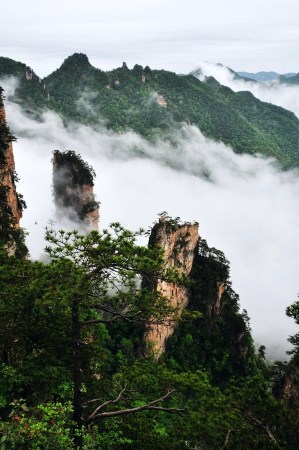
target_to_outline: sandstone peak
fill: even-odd
[[[190,274],[199,238],[198,233],[198,223],[181,223],[179,219],[171,219],[168,215],[163,213],[153,228],[149,240],[149,246],[156,246],[161,247],[164,251],[165,264],[167,268],[174,268],[182,275],[187,276]],[[167,340],[172,334],[175,328],[175,323],[170,316],[163,324],[148,325],[145,337],[146,344],[153,350],[155,357],[159,357],[164,351]],[[178,285],[174,283],[158,280],[156,289],[168,299],[170,306],[176,309],[176,316],[179,317],[188,304],[189,300],[189,292],[187,287]]]
[[[89,229],[98,229],[99,215],[99,203],[95,200],[95,196],[93,190],[95,173],[92,167],[73,151],[60,152],[59,150],[55,150],[53,154],[53,181],[54,199],[58,216],[66,218],[72,222],[84,224]]]
[[[9,254],[14,254],[17,252],[16,233],[20,226],[20,220],[22,216],[22,209],[26,206],[21,196],[17,195],[16,186],[17,176],[15,170],[15,164],[12,143],[15,139],[10,132],[6,122],[6,115],[3,100],[3,89],[0,87],[0,233],[4,239],[5,244]],[[25,254],[27,251],[24,246]]]

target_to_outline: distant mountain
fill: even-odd
[[[291,77],[295,75],[295,73],[287,73],[282,75],[276,72],[272,71],[266,72],[267,71],[263,71],[255,73],[243,72],[236,72],[239,76],[254,80],[260,82],[274,81],[281,77],[285,77],[286,78]]]
[[[217,67],[225,68],[224,69],[230,72],[234,79],[246,81],[251,82],[256,81],[252,79],[245,76],[242,76],[241,73],[239,73],[235,71],[229,67],[224,65],[220,63],[218,63],[214,65]],[[190,73],[197,77],[201,78],[204,74],[200,66],[194,70]]]
[[[299,73],[295,74],[292,74],[294,75],[289,77],[283,76],[283,75],[279,77],[279,82],[283,84],[295,85],[299,85]]]
[[[0,58],[0,75],[15,75],[20,79],[19,86],[12,100],[21,104],[24,109],[38,117],[45,108],[52,110],[59,114],[66,120],[71,120],[90,125],[100,124],[117,132],[131,130],[153,141],[158,137],[171,140],[175,140],[175,131],[182,129],[184,123],[197,126],[204,135],[231,146],[238,153],[261,154],[277,158],[284,168],[299,166],[299,121],[294,114],[280,107],[260,101],[248,92],[234,92],[230,89],[221,85],[211,77],[203,82],[193,75],[180,75],[163,70],[151,70],[148,66],[144,68],[137,64],[130,70],[124,62],[122,67],[106,72],[92,66],[85,54],[75,53],[64,61],[61,67],[42,80],[25,64],[6,58]]]

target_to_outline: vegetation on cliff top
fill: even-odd
[[[56,150],[53,153],[53,191],[55,204],[57,208],[58,215],[61,214],[67,217],[72,221],[79,223],[85,222],[89,213],[98,211],[99,203],[95,199],[92,189],[94,185],[93,181],[96,175],[94,169],[75,152],[71,150],[63,152]]]

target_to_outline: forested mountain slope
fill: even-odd
[[[148,67],[143,68],[137,64],[130,70],[124,62],[122,67],[107,72],[97,69],[90,64],[87,55],[76,53],[64,61],[60,68],[42,80],[27,66],[7,58],[0,58],[0,76],[15,75],[21,80],[14,97],[25,108],[38,116],[45,107],[60,114],[67,120],[72,120],[91,125],[100,124],[117,132],[132,130],[148,139],[154,140],[157,136],[168,139],[174,139],[174,131],[185,123],[197,126],[204,135],[229,145],[238,153],[260,154],[277,158],[285,169],[299,164],[299,121],[293,113],[277,106],[259,101],[249,92],[234,92],[230,89],[221,85],[213,77],[203,82],[192,75],[180,75],[162,70],[152,70]]]
[[[297,73],[290,77],[284,76],[283,75],[279,77],[279,82],[284,84],[293,85],[299,85],[299,73]]]

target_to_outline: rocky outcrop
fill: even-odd
[[[2,95],[3,91],[0,87],[0,240],[9,255],[20,255],[25,256],[27,250],[25,246],[22,232],[20,229],[20,220],[22,216],[22,209],[26,206],[21,196],[17,194],[16,186],[17,176],[15,170],[15,164],[12,143],[15,139],[10,132],[6,122],[6,117]]]
[[[185,223],[181,224],[168,218],[161,216],[159,222],[153,227],[149,241],[149,246],[160,246],[164,251],[165,263],[167,268],[175,268],[181,275],[188,276],[191,271],[195,252],[198,242],[198,224]],[[175,328],[176,324],[172,317],[168,317],[162,324],[153,324],[148,326],[145,336],[147,347],[151,349],[157,358],[164,352],[167,339],[171,336]],[[171,307],[176,308],[175,317],[179,318],[188,304],[189,298],[189,292],[187,287],[164,281],[157,281],[156,289],[168,299]]]
[[[289,408],[299,408],[299,366],[292,361],[288,365],[286,372],[284,376],[284,380],[281,393],[281,397],[283,398]]]
[[[216,284],[216,293],[215,298],[211,297],[207,305],[207,313],[209,317],[215,316],[219,316],[220,313],[221,315],[221,311],[223,304],[222,299],[227,287],[226,284],[227,279],[226,281],[218,281]]]
[[[61,152],[56,149],[53,154],[53,183],[54,199],[58,217],[67,219],[73,222],[83,224],[89,230],[98,229],[99,219],[99,203],[95,200],[95,196],[93,190],[94,185],[93,181],[95,174],[92,168],[87,163],[83,161],[79,155],[72,151]]]
[[[162,94],[157,94],[155,98],[156,98],[156,101],[158,105],[165,107],[167,107],[167,102]]]
[[[15,179],[16,181],[15,165],[12,142],[13,138],[8,129],[6,123],[6,116],[2,98],[0,100],[0,111],[1,139],[0,149],[1,153],[0,174],[1,187],[5,189],[6,193],[6,199],[7,205],[10,209],[12,226],[16,229],[18,229],[20,225],[20,220],[22,216],[22,206],[16,190]]]

